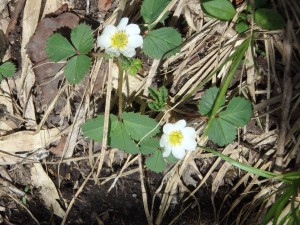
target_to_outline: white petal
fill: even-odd
[[[186,121],[184,120],[181,120],[177,121],[174,125],[174,127],[177,127],[174,129],[179,130],[183,129],[186,125]]]
[[[168,146],[165,146],[164,150],[162,155],[164,156],[162,157],[168,157],[170,155],[171,151],[171,146],[167,145]]]
[[[130,24],[126,27],[126,31],[125,29],[127,35],[136,35],[140,34],[140,29],[138,25],[134,24]]]
[[[127,57],[131,57],[135,56],[136,52],[135,49],[129,46],[125,46],[127,47],[120,49],[120,51],[123,55]]]
[[[131,35],[129,36],[128,37],[128,43],[127,45],[134,48],[141,47],[143,44],[143,39],[141,35]]]
[[[182,145],[186,150],[190,151],[194,151],[196,149],[197,143],[195,139],[191,138],[184,138],[183,143],[182,141]]]
[[[194,138],[196,136],[196,132],[194,128],[190,127],[186,127],[182,129],[182,133],[185,137],[189,137]]]
[[[107,25],[104,29],[101,35],[106,35],[111,36],[117,32],[117,27],[116,27],[112,25]]]
[[[125,31],[126,29],[126,27],[128,23],[129,19],[126,17],[125,17],[121,19],[117,27],[117,28],[120,32],[121,29],[121,31]]]
[[[100,35],[97,39],[97,45],[101,48],[105,48],[105,49],[110,47],[111,46],[111,42],[110,37],[109,35]]]
[[[118,49],[117,48],[109,47],[111,48],[106,48],[105,51],[107,54],[113,55],[117,57],[120,56],[120,53]]]
[[[163,134],[160,140],[160,147],[165,147],[168,140],[168,135],[167,134]]]
[[[168,134],[174,130],[174,125],[170,123],[166,123],[163,128],[163,133]]]
[[[180,145],[180,146],[173,147],[172,152],[172,153],[174,156],[175,157],[178,159],[182,159],[185,155],[185,148],[184,150],[183,146]]]

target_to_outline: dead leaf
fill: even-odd
[[[65,212],[57,201],[59,198],[60,200],[59,195],[55,186],[51,179],[49,177],[44,170],[40,163],[34,163],[32,168],[31,169],[31,183],[37,188],[39,188],[41,197],[47,207],[52,210],[54,214],[62,218],[65,214]]]
[[[110,0],[98,0],[98,10],[101,11],[105,11],[109,10],[111,6],[111,2],[113,1]]]

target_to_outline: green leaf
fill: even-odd
[[[155,140],[151,138],[149,139],[143,140],[140,145],[140,150],[143,155],[146,155],[154,153],[155,151],[159,149],[160,145],[159,147],[159,141],[157,140]]]
[[[167,0],[144,0],[142,5],[141,8],[141,14],[145,22],[145,23],[149,24],[153,22],[158,18],[161,13],[166,7],[169,3],[171,1]],[[162,18],[160,22],[164,22],[163,21],[167,16],[168,14],[166,13]]]
[[[163,158],[162,153],[161,151],[157,150],[154,154],[146,159],[145,163],[147,168],[157,173],[161,172],[166,168],[166,164]]]
[[[138,141],[142,139],[144,137],[153,129],[155,129],[146,137],[151,137],[158,133],[159,131],[159,127],[156,127],[158,123],[153,119],[152,119],[145,115],[141,115],[140,113],[127,112],[123,112],[122,115],[123,122],[127,132],[128,132],[132,139]]]
[[[211,125],[208,130],[207,133],[208,138],[220,146],[223,146],[233,142],[236,137],[236,128],[230,123],[222,119],[218,118],[214,118]]]
[[[252,113],[252,109],[251,102],[248,100],[244,98],[238,97],[234,97],[229,103],[225,111],[219,113],[219,117],[223,119],[237,127],[241,127],[247,124],[249,121],[251,117]]]
[[[115,127],[116,128],[112,130],[111,135],[109,138],[109,142],[111,147],[115,148],[119,148],[119,149],[131,154],[135,154],[139,153],[139,150],[136,145],[130,137],[127,132],[125,128],[123,123],[119,122],[118,122]]]
[[[201,100],[199,101],[198,108],[200,114],[206,116],[210,115],[211,111],[216,100],[219,92],[219,88],[215,87],[210,87],[212,88],[207,89],[203,95],[202,96]],[[225,101],[225,97],[224,96],[222,102],[221,106],[224,105]]]
[[[75,56],[67,62],[66,67],[65,65],[64,73],[66,77],[66,78],[70,84],[76,84],[80,82],[84,77],[84,76],[88,71],[90,67],[91,63],[91,59],[88,56],[84,55],[77,55],[79,56]]]
[[[92,31],[91,27],[83,23],[78,25],[72,30],[71,35],[71,40],[76,49],[81,53],[79,54],[85,54],[89,53],[93,46],[93,38]]]
[[[256,9],[261,8],[267,6],[267,4],[268,0],[254,0],[254,8]],[[248,1],[247,7],[247,11],[250,12],[252,11],[252,6],[251,1]]]
[[[283,28],[285,25],[285,21],[281,15],[275,11],[271,9],[264,8],[260,8],[255,11],[255,23],[261,27],[261,28],[271,30],[275,30]]]
[[[179,52],[180,52],[180,46],[182,43],[182,39],[180,33],[174,29],[169,27],[166,27],[151,31],[145,36],[143,44],[144,53],[148,56],[155,59],[159,59],[168,57],[174,55]]]
[[[148,88],[150,95],[154,100],[154,101],[148,103],[149,108],[157,111],[161,111],[163,108],[167,103],[168,93],[167,89],[163,86],[162,87],[157,90],[157,89],[150,88],[150,87]]]
[[[204,13],[212,17],[222,20],[228,21],[232,19],[235,16],[236,12],[235,8],[233,7],[232,3],[227,0],[202,0],[201,3],[201,7]]]
[[[95,118],[87,120],[81,127],[82,131],[84,136],[95,141],[101,142],[103,137],[104,116],[104,115],[99,115]],[[115,115],[111,114],[110,117],[110,124],[108,133],[108,137],[110,134],[112,132],[110,131],[115,129],[117,124],[117,118]]]
[[[49,59],[55,61],[53,62],[57,62],[70,57],[76,54],[76,50],[74,48],[67,39],[60,34],[57,33],[50,36],[47,41],[46,49],[46,53]]]
[[[240,21],[240,22],[236,24],[235,29],[238,33],[242,33],[249,29],[249,25],[248,23],[244,21]]]
[[[10,77],[15,73],[16,69],[15,65],[11,62],[7,62],[3,63],[0,67],[0,74],[5,77]]]

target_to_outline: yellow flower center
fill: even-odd
[[[124,31],[120,31],[116,33],[112,36],[111,41],[111,45],[116,48],[122,48],[126,46],[128,42],[128,37]]]
[[[182,140],[183,140],[183,136],[181,132],[179,131],[172,131],[169,135],[169,143],[173,146],[175,146],[181,144]]]

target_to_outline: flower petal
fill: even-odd
[[[186,139],[185,137],[181,145],[187,150],[190,151],[194,151],[196,149],[197,145],[197,143],[195,139],[187,137]]]
[[[110,48],[106,48],[105,51],[107,54],[113,55],[117,57],[120,56],[120,53],[118,49],[117,48],[109,47]]]
[[[97,39],[97,46],[99,46],[101,48],[109,48],[111,46],[111,42],[110,37],[109,35],[100,35]]]
[[[117,27],[116,27],[112,25],[106,25],[104,29],[105,30],[103,30],[101,35],[106,35],[111,36],[117,32]]]
[[[181,144],[180,146],[176,146],[172,148],[172,153],[174,156],[175,157],[178,159],[182,159],[185,155],[185,150],[183,146]]]
[[[123,55],[127,57],[131,57],[135,56],[136,52],[135,49],[129,46],[125,46],[127,47],[120,49],[120,51]]]
[[[136,24],[129,24],[126,28],[125,30],[127,35],[136,35],[140,34],[140,29],[138,25]]]
[[[184,120],[180,120],[178,121],[174,124],[175,130],[179,130],[183,129],[186,125],[186,121]]]
[[[167,145],[168,146],[165,146],[164,150],[162,155],[164,156],[162,157],[168,157],[170,155],[171,151],[171,146]]]
[[[196,132],[194,128],[190,127],[186,127],[182,129],[182,133],[185,137],[189,137],[194,138],[196,136]]]
[[[134,48],[141,47],[143,44],[143,39],[141,35],[131,35],[129,36],[128,37],[128,43],[127,45]]]
[[[163,128],[163,133],[168,134],[174,130],[174,125],[170,123],[166,123]]]
[[[126,27],[128,23],[129,19],[126,17],[125,17],[121,19],[117,27],[117,28],[120,32],[121,29],[121,31],[125,31],[126,29]]]
[[[163,134],[160,140],[160,147],[165,147],[167,143],[168,139],[168,135],[167,134]]]

